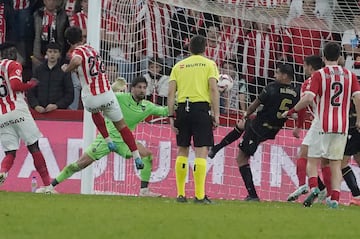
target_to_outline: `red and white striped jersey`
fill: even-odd
[[[12,60],[5,59],[0,61],[0,78],[1,82],[0,87],[0,102],[1,114],[5,114],[16,109],[19,106],[27,106],[25,101],[23,92],[16,92],[12,90],[10,83],[11,80],[17,79],[22,81],[22,68],[21,64],[17,62]]]
[[[65,10],[66,14],[70,17],[74,14],[75,6],[75,4],[76,0],[67,0],[65,6]]]
[[[170,21],[172,16],[172,9],[169,5],[157,3],[156,1],[151,0],[145,2],[142,7],[139,11],[137,17],[137,21],[142,23],[143,52],[147,56],[151,57],[155,56],[163,58],[169,55],[170,51],[168,44],[169,41],[168,36],[168,29],[170,25]]]
[[[267,33],[258,30],[254,30],[245,37],[245,41],[243,55],[243,64],[242,68],[243,72],[243,75],[245,75],[248,82],[253,82],[256,77],[261,77],[266,79],[273,76],[275,65],[276,56],[276,52],[278,48],[278,35],[271,33]]]
[[[0,6],[0,44],[2,44],[7,40],[5,39],[6,33],[6,21],[5,14],[4,3],[1,3]]]
[[[315,94],[316,100],[315,116],[316,114],[320,120],[321,125],[324,132],[335,133],[347,133],[349,125],[349,111],[351,103],[351,96],[360,92],[360,86],[354,73],[346,69],[336,65],[337,66],[327,66],[314,73],[311,78],[310,83],[306,88],[305,93]]]
[[[17,10],[28,9],[26,8],[30,7],[30,0],[13,0],[13,6],[14,10]]]
[[[71,57],[80,57],[82,60],[82,64],[78,67],[77,72],[82,88],[82,96],[94,95],[98,95],[110,90],[111,89],[105,69],[103,61],[99,54],[94,48],[89,45],[85,44],[77,47],[74,50]]]
[[[83,12],[77,12],[77,13],[70,17],[70,26],[76,26],[82,29],[86,30],[87,28],[87,14]]]

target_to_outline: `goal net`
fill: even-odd
[[[126,78],[128,85],[136,76],[143,75],[149,80],[147,98],[158,104],[165,104],[167,93],[160,81],[169,76],[172,67],[175,63],[189,55],[188,46],[189,40],[193,35],[200,34],[206,36],[207,40],[206,56],[216,62],[221,73],[230,75],[234,81],[232,89],[221,93],[221,125],[215,132],[215,142],[219,142],[232,128],[240,114],[268,83],[274,81],[274,72],[278,63],[293,64],[295,72],[294,83],[300,85],[304,80],[303,57],[310,55],[320,55],[323,44],[332,40],[356,48],[360,45],[357,37],[354,33],[344,42],[344,32],[360,26],[358,1],[316,0],[212,0],[146,0],[103,0],[101,12],[101,50],[111,82],[119,76]],[[261,145],[251,160],[251,166],[256,187],[260,198],[264,200],[286,200],[288,194],[298,186],[295,160],[301,140],[293,137],[291,127],[286,126],[277,136],[275,140],[269,140]],[[171,197],[176,197],[176,190],[174,166],[177,152],[175,137],[166,121],[153,119],[140,123],[135,132],[136,139],[144,143],[153,153],[153,162],[150,183],[150,190]],[[248,195],[235,160],[238,152],[238,141],[219,152],[214,159],[208,159],[206,191],[211,198],[240,199]],[[132,160],[126,160],[120,156],[112,154],[96,163],[94,174],[94,193],[138,195],[140,187],[140,178]],[[193,196],[193,177],[191,171],[194,154],[192,150],[189,155],[189,174],[186,188],[188,196]],[[349,54],[344,57],[354,64],[354,56]],[[349,193],[342,193],[342,200],[348,199]],[[359,168],[353,167],[358,178]],[[344,183],[341,189],[349,191]],[[89,15],[88,26],[92,26]]]

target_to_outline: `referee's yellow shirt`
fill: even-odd
[[[219,79],[219,72],[217,66],[215,62],[201,55],[194,55],[182,60],[173,67],[171,72],[169,81],[176,81],[177,89],[177,103],[184,103],[188,96],[190,102],[211,102],[210,98],[209,89],[209,79],[212,78]]]

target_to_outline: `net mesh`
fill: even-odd
[[[274,71],[278,62],[286,62],[294,66],[296,76],[294,82],[301,85],[305,77],[303,66],[303,58],[308,55],[320,55],[323,44],[328,41],[337,41],[343,45],[350,45],[353,49],[358,48],[359,41],[344,42],[343,32],[360,27],[357,18],[359,11],[358,1],[322,0],[313,1],[266,0],[251,1],[241,0],[195,0],[148,0],[110,1],[102,0],[101,53],[105,61],[110,80],[114,81],[118,76],[124,77],[128,84],[138,75],[145,76],[149,84],[147,94],[148,99],[159,104],[166,104],[167,88],[166,84],[172,65],[189,55],[188,46],[190,38],[197,33],[207,37],[206,56],[214,60],[218,65],[220,73],[230,75],[234,81],[233,87],[221,93],[221,126],[215,132],[215,142],[219,142],[224,135],[230,131],[240,114],[268,83],[274,81]],[[288,194],[298,186],[294,161],[301,139],[295,139],[290,129],[286,126],[274,140],[266,142],[260,146],[251,163],[255,184],[261,198],[267,200],[285,200]],[[135,133],[137,139],[142,141],[153,153],[153,168],[150,184],[150,188],[167,196],[176,196],[174,165],[176,154],[176,143],[174,137],[166,121],[141,122]],[[236,142],[219,152],[213,160],[208,159],[207,193],[214,198],[239,199],[247,195],[235,161],[238,150]],[[95,172],[95,192],[134,195],[139,194],[140,180],[132,160],[126,160],[118,156],[110,155],[105,159],[98,162]],[[190,196],[193,192],[192,175],[190,172],[187,187]],[[194,155],[191,151],[189,157],[191,167]],[[92,26],[90,16],[87,25]]]

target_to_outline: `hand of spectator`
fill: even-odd
[[[61,67],[62,71],[66,72],[67,66],[68,68],[68,64],[63,64]]]
[[[46,111],[44,107],[40,106],[37,106],[34,108],[36,112],[37,111],[39,113],[45,113]]]
[[[48,104],[45,109],[47,111],[45,112],[50,112],[57,109],[59,107],[55,104]]]

